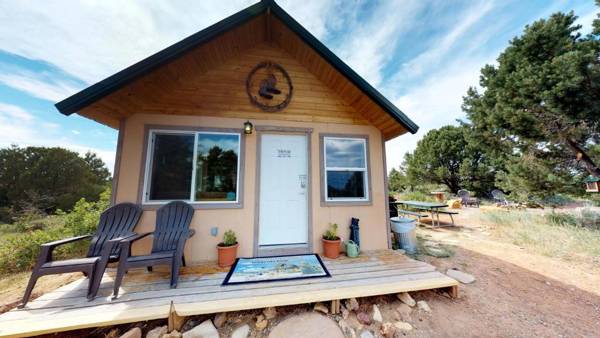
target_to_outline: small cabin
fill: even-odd
[[[588,176],[584,181],[586,188],[586,192],[592,193],[596,192],[596,193],[600,192],[600,178],[598,177]]]
[[[184,200],[196,209],[191,226],[197,234],[187,242],[185,256],[192,262],[216,260],[216,247],[225,231],[232,230],[237,234],[240,257],[321,252],[321,235],[331,222],[339,224],[340,237],[348,240],[351,218],[360,219],[361,249],[369,250],[390,248],[390,241],[385,142],[407,133],[416,133],[418,126],[274,2],[262,1],[176,43],[56,104],[57,110],[66,115],[77,114],[118,130],[113,186],[113,203],[132,202],[140,204],[144,211],[136,232],[153,231],[157,208],[172,200]],[[144,252],[151,247],[150,239],[134,247],[134,255]]]

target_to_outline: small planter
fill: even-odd
[[[323,255],[328,258],[333,259],[339,258],[340,250],[341,239],[333,240],[329,240],[322,238],[323,248]]]
[[[230,246],[222,246],[221,244],[217,245],[218,253],[218,265],[221,267],[228,267],[234,264],[237,257],[237,251],[239,244],[237,243]]]

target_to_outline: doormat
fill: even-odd
[[[228,273],[222,285],[231,285],[249,283],[267,282],[300,279],[327,277],[331,277],[318,254],[306,254],[302,255],[292,255],[251,258],[238,258]]]

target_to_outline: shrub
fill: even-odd
[[[399,200],[405,200],[424,201],[428,201],[432,202],[436,200],[434,198],[432,195],[417,191],[412,191],[414,192],[407,192],[399,194],[398,197]]]
[[[41,244],[60,239],[87,234],[94,233],[100,214],[109,206],[110,188],[100,195],[100,200],[96,202],[89,202],[84,199],[79,200],[71,212],[67,213],[60,211],[55,215],[46,216],[41,218],[33,213],[28,214],[19,219],[17,225],[13,224],[10,229],[18,231],[4,237],[0,249],[0,274],[12,273],[31,269],[38,257]],[[86,240],[57,247],[52,254],[55,259],[61,259],[79,256],[85,254],[88,244]]]

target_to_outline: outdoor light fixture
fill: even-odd
[[[247,134],[252,134],[253,132],[253,126],[251,122],[250,121],[246,121],[244,124],[244,133]]]

